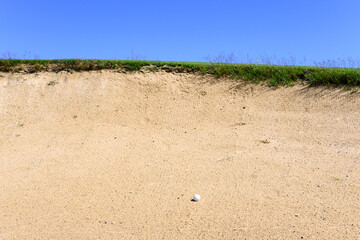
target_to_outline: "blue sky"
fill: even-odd
[[[158,0],[146,1],[127,1],[105,0],[100,1],[66,0],[0,0],[1,11],[0,18],[0,54],[8,51],[20,58],[37,56],[42,59],[69,58],[124,59],[132,56],[151,60],[194,61],[204,61],[205,56],[215,56],[221,53],[227,54],[232,52],[241,59],[275,55],[279,58],[293,56],[298,59],[317,60],[349,57],[360,59],[360,0],[325,1],[321,0],[270,0],[244,1],[240,0],[204,1],[162,1]]]

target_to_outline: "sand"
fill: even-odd
[[[301,84],[291,87],[270,88],[262,85],[238,84],[228,80],[188,74],[159,73],[120,73],[106,70],[98,72],[18,74],[0,73],[0,239],[302,239],[360,239],[360,94],[340,89],[314,88]],[[195,193],[202,196],[199,202],[190,201]]]

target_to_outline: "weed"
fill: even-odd
[[[47,85],[50,86],[54,86],[59,83],[55,81],[50,81],[50,83],[49,81]]]
[[[146,56],[142,54],[134,52],[133,48],[131,51],[131,57],[127,57],[126,60],[145,60],[146,58]]]
[[[353,94],[358,93],[358,89],[359,88],[355,87],[353,89],[352,87],[350,94]]]
[[[198,93],[202,96],[206,96],[207,94],[207,92],[205,91],[201,91]]]
[[[234,88],[236,90],[241,90],[242,89],[242,85],[241,84],[237,84]]]
[[[149,67],[145,67],[145,71],[146,70],[150,72],[157,72],[158,70],[158,68],[153,66],[147,66]]]

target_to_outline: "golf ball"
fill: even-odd
[[[195,194],[193,198],[194,201],[199,201],[200,199],[200,195],[196,194]]]

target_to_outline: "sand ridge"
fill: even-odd
[[[0,211],[0,239],[302,239],[357,239],[360,235],[360,95],[339,89],[312,88],[304,84],[274,89],[267,86],[237,83],[208,76],[159,72],[155,73],[119,73],[108,70],[90,72],[21,74],[0,73]],[[190,201],[194,194],[201,194],[200,202]]]

